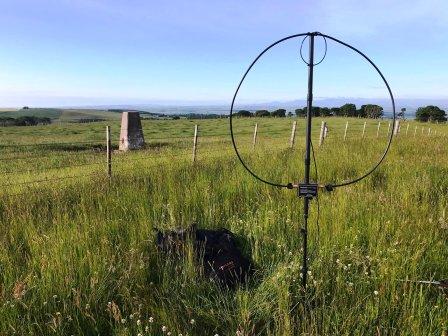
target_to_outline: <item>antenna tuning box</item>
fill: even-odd
[[[316,183],[309,183],[307,184],[303,183],[299,183],[298,188],[298,196],[301,197],[312,198],[317,196],[318,188],[318,184]]]

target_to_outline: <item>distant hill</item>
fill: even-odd
[[[101,120],[120,120],[122,109],[96,109],[88,108],[90,109],[74,108],[67,109],[61,108],[26,108],[24,109],[6,109],[0,110],[0,118],[8,118],[30,117],[49,118],[53,121],[68,122],[77,122]],[[139,111],[142,115],[142,117],[151,117],[155,118],[161,115],[158,113],[153,113],[145,111]]]
[[[52,108],[31,108],[27,109],[18,109],[4,110],[0,111],[0,117],[4,117],[4,118],[8,117],[15,118],[21,117],[32,116],[44,118],[57,119],[62,115],[64,109]]]

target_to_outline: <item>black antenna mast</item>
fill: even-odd
[[[302,285],[304,289],[306,289],[308,265],[307,245],[308,235],[308,231],[309,203],[311,199],[317,195],[317,184],[310,184],[310,170],[311,148],[311,137],[312,115],[313,91],[314,44],[315,33],[309,34],[309,51],[308,74],[307,112],[306,129],[306,138],[305,143],[306,147],[305,154],[305,160],[304,183],[299,185],[298,192],[298,196],[304,198],[304,224],[302,229],[303,243],[303,270]]]

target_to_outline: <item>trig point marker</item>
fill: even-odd
[[[121,127],[120,136],[119,149],[124,151],[128,150],[139,149],[144,146],[144,139],[139,112],[123,112],[122,115]]]

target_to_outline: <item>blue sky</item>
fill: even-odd
[[[448,0],[369,1],[340,0],[294,1],[219,1],[61,0],[0,0],[0,106],[40,106],[151,103],[229,103],[238,82],[252,58],[270,43],[287,35],[310,31],[320,31],[348,42],[366,53],[379,65],[398,98],[448,99]],[[306,68],[299,58],[300,39],[282,45],[268,54],[254,70],[241,90],[240,102],[251,102],[302,99],[306,96]],[[316,69],[316,97],[350,97],[379,98],[387,96],[384,86],[369,66],[349,51],[329,42],[327,59]],[[322,52],[322,41],[317,41],[317,54]]]

